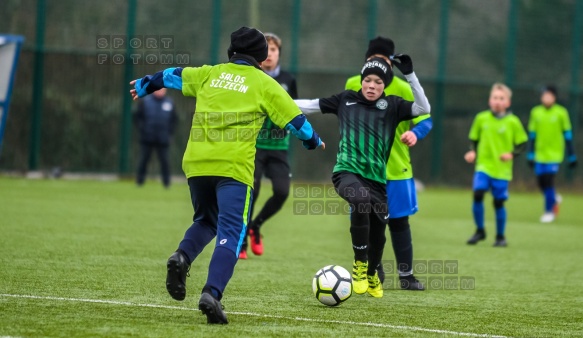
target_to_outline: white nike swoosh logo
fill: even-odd
[[[346,102],[346,106],[348,106],[353,105],[358,103],[356,102]]]

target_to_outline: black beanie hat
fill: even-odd
[[[548,92],[552,93],[555,97],[556,98],[558,94],[558,92],[556,86],[552,85],[547,85],[542,89],[542,93],[547,92]]]
[[[369,41],[369,45],[364,59],[368,59],[371,55],[378,54],[388,57],[394,55],[395,47],[394,42],[390,39],[379,36]]]
[[[361,82],[367,76],[371,74],[377,75],[383,81],[385,89],[392,81],[393,75],[392,70],[389,65],[384,59],[375,57],[365,63],[362,68],[361,73]]]
[[[251,56],[258,62],[262,62],[267,58],[268,52],[268,46],[265,38],[262,32],[254,28],[242,27],[232,33],[231,34],[231,43],[228,49],[228,54],[229,60],[235,53],[245,54]]]

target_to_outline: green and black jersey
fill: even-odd
[[[269,117],[267,117],[260,131],[257,139],[256,148],[268,150],[288,150],[289,146],[289,133],[284,129],[280,128],[275,124],[272,121]],[[288,92],[292,99],[297,99],[297,87],[295,78],[288,72],[284,71],[280,71],[278,75],[272,78],[275,80],[282,86],[282,88]]]
[[[357,92],[351,90],[347,90],[331,97],[318,99],[321,113],[331,113],[337,115],[339,120],[340,143],[335,167],[332,172],[340,172],[345,171],[354,173],[371,180],[386,184],[386,167],[389,157],[396,129],[400,122],[414,118],[412,110],[413,103],[396,96],[383,96],[375,101],[368,101],[362,96],[361,91]]]
[[[409,146],[399,140],[403,134],[411,129],[411,122],[416,125],[425,120],[431,118],[431,115],[427,114],[416,117],[411,121],[402,122],[397,128],[395,136],[395,141],[392,146],[391,155],[387,164],[386,180],[403,180],[413,178],[413,169],[412,167]],[[390,84],[384,91],[387,96],[392,95],[398,96],[409,101],[414,101],[413,92],[408,82],[395,76]],[[344,89],[356,91],[360,90],[362,81],[360,73],[348,79]]]

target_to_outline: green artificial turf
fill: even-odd
[[[193,263],[187,283],[187,299],[181,303],[171,299],[165,290],[166,260],[176,248],[192,218],[192,209],[186,183],[175,184],[167,191],[157,182],[149,182],[140,189],[130,182],[39,180],[0,177],[0,336],[27,337],[136,337],[249,336],[344,337],[357,336],[380,337],[506,336],[523,337],[583,337],[582,240],[583,236],[582,195],[564,194],[559,217],[554,224],[541,224],[542,195],[512,192],[508,203],[507,248],[492,248],[495,230],[491,197],[486,197],[487,239],[473,247],[464,243],[474,231],[471,210],[471,192],[467,190],[427,189],[419,194],[420,212],[411,218],[417,271],[416,276],[425,279],[429,291],[411,292],[394,289],[387,284],[383,299],[354,295],[337,309],[323,306],[312,296],[311,285],[313,274],[324,265],[337,264],[349,269],[353,260],[347,215],[310,215],[293,208],[304,202],[337,202],[335,198],[301,198],[296,183],[284,209],[262,227],[266,252],[260,258],[249,252],[249,259],[238,263],[223,300],[230,323],[226,326],[206,325],[206,319],[197,309],[199,294],[205,280],[213,243]],[[458,268],[452,273],[436,270],[423,272],[422,268],[446,263]],[[393,255],[389,239],[385,252],[385,266],[390,267]],[[456,288],[439,283],[447,278],[465,282]],[[265,186],[259,199],[260,206],[271,191]],[[395,274],[387,274],[387,280],[395,280]]]

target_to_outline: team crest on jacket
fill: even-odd
[[[387,108],[388,106],[388,104],[386,100],[385,99],[381,99],[377,101],[376,106],[378,109],[383,110]]]

